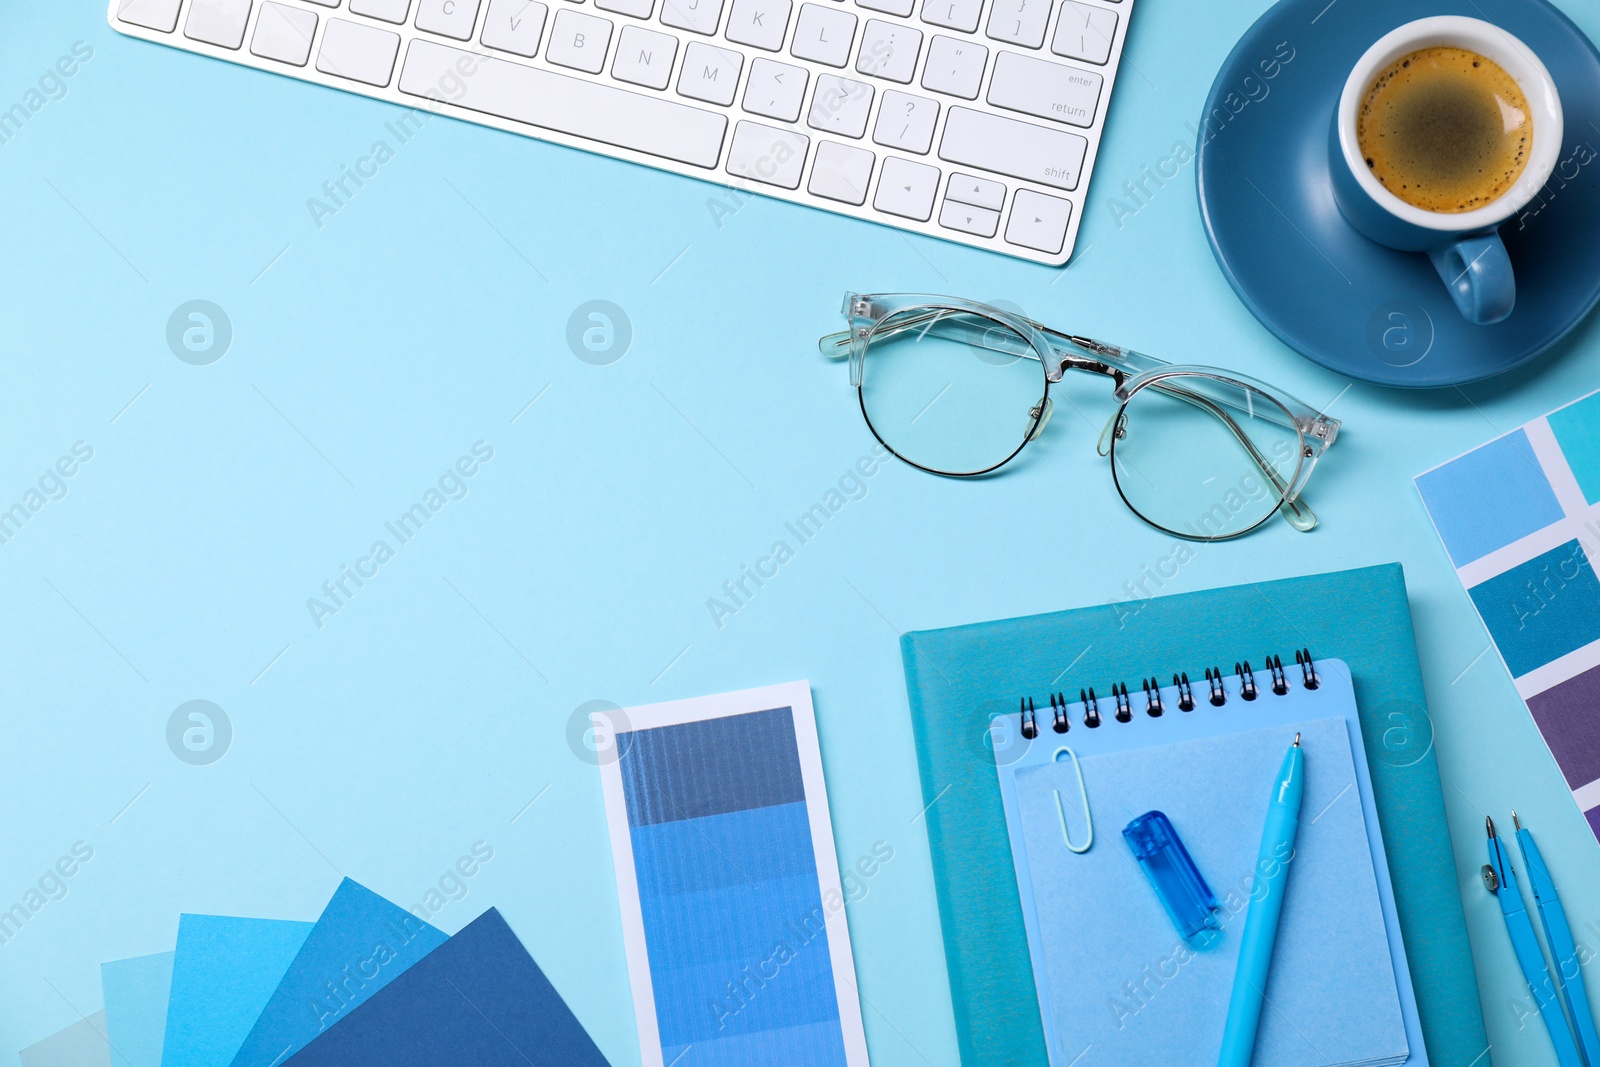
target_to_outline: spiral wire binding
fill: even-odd
[[[1272,679],[1271,687],[1274,694],[1280,696],[1288,694],[1289,686],[1282,662],[1281,657],[1276,655],[1269,655],[1266,660],[1266,665],[1271,673]]]
[[[1265,670],[1270,674],[1270,693],[1279,696],[1288,695],[1291,684],[1281,656],[1273,654],[1265,657]],[[1160,718],[1166,710],[1158,677],[1141,678],[1146,714],[1151,718]],[[1239,696],[1246,701],[1254,701],[1262,694],[1248,660],[1236,661],[1234,670],[1239,682]],[[1071,727],[1068,699],[1059,691],[1049,696],[1053,731],[1064,735]],[[1220,667],[1207,667],[1204,673],[1208,690],[1208,701],[1212,706],[1221,707],[1229,701],[1224,685],[1224,674]],[[1319,688],[1321,681],[1309,648],[1294,652],[1295,663],[1300,670],[1304,688],[1311,691]],[[1111,686],[1115,719],[1120,723],[1131,723],[1133,714],[1129,689],[1125,683],[1117,682]],[[1177,690],[1177,707],[1182,712],[1193,712],[1197,705],[1187,671],[1173,674],[1171,686]],[[1079,702],[1084,708],[1084,726],[1097,729],[1103,722],[1094,687],[1080,690]],[[1031,740],[1038,736],[1037,710],[1032,698],[1022,697],[1020,704],[1022,737]]]
[[[1295,660],[1297,665],[1301,667],[1303,674],[1305,687],[1310,690],[1318,689],[1320,683],[1309,648],[1295,651]]]
[[[1160,692],[1159,680],[1154,677],[1143,680],[1143,688],[1147,704],[1147,713],[1151,718],[1159,717],[1163,714],[1164,708]]]
[[[1235,671],[1240,683],[1240,696],[1247,701],[1254,701],[1259,694],[1254,678],[1254,674],[1247,660],[1242,663],[1236,662]]]
[[[1051,696],[1051,702],[1053,717],[1052,727],[1055,732],[1064,734],[1069,730],[1070,726],[1067,710],[1067,701],[1063,693],[1059,692]]]
[[[1210,689],[1209,702],[1214,706],[1220,707],[1226,704],[1226,695],[1223,685],[1223,676],[1220,668],[1208,667],[1205,672],[1205,676]]]

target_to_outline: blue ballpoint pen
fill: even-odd
[[[1248,1067],[1251,1063],[1294,844],[1304,790],[1304,754],[1297,734],[1281,765],[1270,802],[1255,872],[1256,884],[1264,889],[1262,896],[1253,899],[1247,914],[1218,1063],[1219,1067]]]
[[[1546,942],[1556,966],[1554,977],[1556,989],[1565,1004],[1585,1060],[1589,1067],[1600,1067],[1600,1040],[1589,1005],[1577,950],[1568,921],[1547,868],[1530,832],[1521,826],[1517,814],[1512,811],[1516,838],[1524,859],[1526,874],[1533,892],[1544,930]]]
[[[1567,1024],[1553,982],[1526,911],[1512,868],[1505,855],[1491,818],[1486,818],[1489,857],[1493,878],[1486,878],[1499,901],[1514,950],[1531,991],[1543,1017],[1561,1067],[1585,1067]]]

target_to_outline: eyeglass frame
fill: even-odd
[[[846,292],[841,310],[850,328],[819,338],[819,348],[829,359],[849,358],[851,383],[870,433],[895,457],[920,470],[945,477],[962,478],[985,476],[1010,462],[1041,433],[1052,409],[1049,386],[1061,383],[1067,370],[1080,370],[1111,378],[1118,406],[1102,430],[1095,451],[1111,459],[1113,481],[1124,504],[1140,521],[1174,536],[1206,541],[1228,540],[1248,534],[1280,512],[1301,533],[1317,526],[1316,516],[1300,497],[1314,467],[1338,435],[1342,423],[1286,392],[1251,377],[1200,364],[1172,364],[1136,351],[1053,329],[1019,314],[979,302],[927,294],[859,294]],[[947,314],[967,314],[989,319],[1012,330],[1012,336],[985,330],[969,340],[987,349],[1037,361],[1043,366],[1044,391],[1031,411],[1031,421],[1014,451],[981,471],[955,472],[928,467],[900,453],[882,436],[868,412],[863,388],[865,356],[870,343],[888,319],[921,309],[931,314],[895,324],[895,333],[927,324],[928,329]],[[1203,538],[1161,525],[1144,514],[1129,499],[1116,473],[1115,442],[1122,437],[1128,403],[1142,390],[1152,387],[1202,408],[1226,424],[1279,495],[1279,504],[1253,524],[1224,535]],[[1298,446],[1295,471],[1285,480],[1222,407],[1248,411],[1253,418],[1264,413],[1242,406],[1223,392],[1208,397],[1204,388],[1178,388],[1169,381],[1178,377],[1219,382],[1256,393],[1271,401],[1279,411],[1267,413],[1268,421],[1297,432]],[[995,342],[1014,336],[1026,342],[1026,350]]]

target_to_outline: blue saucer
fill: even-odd
[[[1384,385],[1422,388],[1455,385],[1494,376],[1540,355],[1576,325],[1600,298],[1600,54],[1577,26],[1544,0],[1282,0],[1252,26],[1225,61],[1208,98],[1199,141],[1197,179],[1201,215],[1217,261],[1241,301],[1284,343],[1319,364],[1355,378]],[[1426,256],[1387,250],[1351,229],[1335,205],[1327,178],[1329,124],[1346,75],[1367,47],[1390,29],[1419,17],[1462,14],[1506,26],[1539,55],[1558,84],[1564,111],[1566,141],[1556,173],[1541,198],[1500,228],[1517,276],[1516,307],[1509,318],[1495,325],[1473,326],[1460,316]]]

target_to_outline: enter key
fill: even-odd
[[[1102,75],[1082,69],[1003,50],[998,54],[987,100],[995,106],[1085,128],[1093,124],[1103,84]]]

